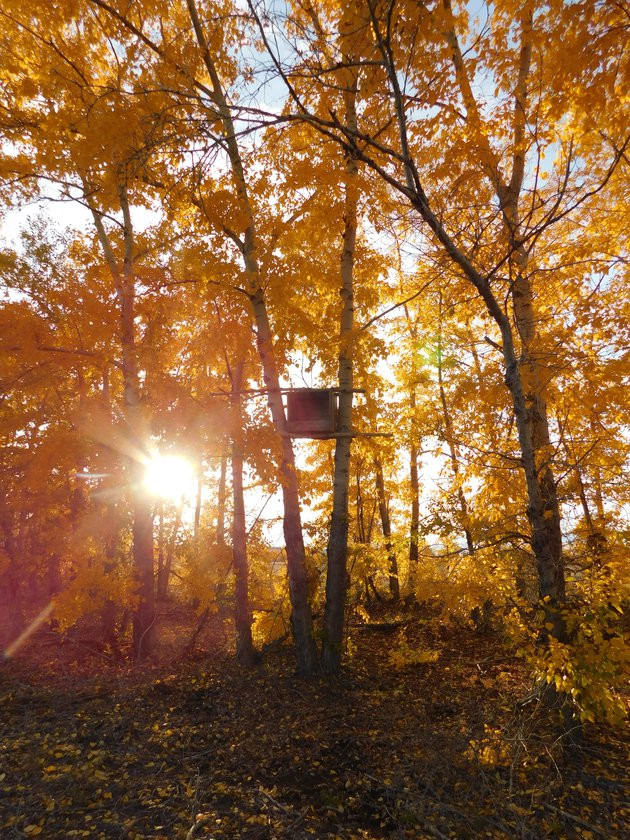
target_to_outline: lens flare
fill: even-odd
[[[180,502],[196,492],[195,473],[193,465],[183,457],[174,455],[154,455],[146,466],[144,481],[145,487],[154,495],[173,502]]]
[[[54,603],[51,601],[30,623],[13,642],[8,645],[2,654],[2,659],[9,659],[17,652],[50,616],[54,609]]]

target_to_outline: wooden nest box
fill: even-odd
[[[321,389],[301,388],[287,390],[287,432],[292,437],[300,438],[323,439],[337,437],[337,399],[338,391],[334,389]]]

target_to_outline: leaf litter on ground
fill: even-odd
[[[628,836],[628,751],[619,731],[589,725],[578,740],[563,737],[537,703],[517,712],[514,702],[531,688],[526,666],[495,636],[426,621],[406,622],[393,635],[352,628],[352,655],[339,679],[296,679],[290,646],[276,651],[252,672],[243,671],[219,644],[190,658],[133,668],[99,658],[95,665],[83,649],[75,660],[72,646],[48,645],[49,659],[26,654],[0,670],[2,737],[0,748],[0,836],[6,839],[39,836],[170,840],[196,837],[251,840],[318,838],[530,838],[588,838]],[[422,657],[405,667],[387,657],[396,644],[419,650],[439,650],[439,657]]]

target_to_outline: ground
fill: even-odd
[[[345,672],[338,680],[294,677],[291,647],[274,650],[254,672],[241,671],[228,652],[230,641],[215,618],[198,637],[195,652],[181,657],[192,628],[181,628],[176,608],[162,616],[166,631],[162,661],[138,667],[118,662],[81,640],[61,642],[51,630],[41,631],[15,659],[0,666],[1,741],[0,746],[0,838],[47,838],[201,838],[257,840],[316,838],[572,838],[629,838],[628,750],[620,732],[590,725],[578,743],[559,734],[552,718],[534,700],[522,710],[515,705],[532,687],[526,665],[512,654],[498,634],[483,635],[464,627],[450,627],[416,613],[398,626],[353,627]],[[395,668],[388,656],[404,639],[410,648],[438,652],[436,661]]]

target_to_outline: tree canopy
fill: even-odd
[[[621,2],[406,2],[402,0],[296,3],[84,0],[55,4],[9,0],[0,11],[0,187],[7,232],[26,219],[18,234],[5,237],[0,259],[3,298],[0,343],[0,565],[7,651],[43,610],[61,633],[89,619],[107,644],[142,661],[159,650],[159,601],[176,596],[201,618],[227,606],[234,611],[239,661],[252,665],[265,644],[292,635],[298,672],[338,674],[347,647],[347,620],[384,601],[437,609],[443,621],[498,625],[542,681],[583,720],[619,719],[626,656],[620,631],[627,590],[629,432],[626,413],[630,338],[628,294],[628,11]],[[287,428],[285,391],[298,387],[331,389],[335,416],[331,434],[300,443]],[[146,470],[160,456],[180,457],[190,466],[188,484],[171,470],[147,485]],[[282,522],[282,536],[264,524],[268,499]],[[78,206],[82,225],[64,220],[68,205]],[[401,661],[417,661],[418,652],[405,647]]]

